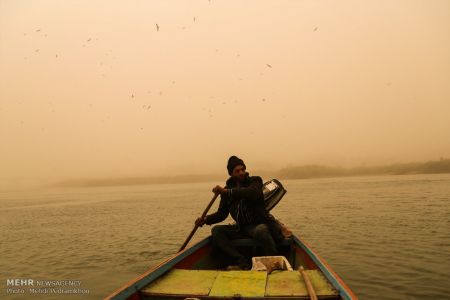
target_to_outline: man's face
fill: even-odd
[[[235,178],[240,181],[243,181],[245,178],[246,168],[242,165],[238,165],[233,169],[232,176]]]

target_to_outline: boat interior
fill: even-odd
[[[286,259],[290,268],[278,269],[268,271],[255,270],[254,261],[252,270],[227,270],[229,262],[213,248],[210,242],[197,249],[149,284],[140,291],[140,299],[239,299],[243,298],[258,299],[311,299],[306,282],[309,281],[318,299],[342,299],[337,291],[327,279],[302,246],[291,237],[282,241],[277,245],[280,255]],[[232,243],[250,260],[262,255],[260,246],[257,241],[249,238],[233,240]],[[303,266],[304,272],[300,271]]]

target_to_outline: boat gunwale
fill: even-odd
[[[212,236],[208,236],[198,242],[192,246],[170,256],[163,261],[127,283],[118,289],[108,296],[103,299],[105,300],[125,300],[127,299],[153,281],[174,267],[178,263],[190,255],[206,245],[210,242]]]
[[[338,290],[341,297],[345,300],[358,300],[358,298],[342,279],[338,276],[326,261],[318,254],[305,242],[297,236],[293,235],[294,240],[310,257],[321,271],[334,287]]]

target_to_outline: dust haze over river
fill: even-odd
[[[433,160],[450,157],[450,24],[450,1],[430,1],[210,1],[14,1],[0,0],[0,189],[21,189],[66,179],[218,173],[224,169],[228,157],[234,154],[242,157],[252,170],[272,170],[291,165],[316,164],[347,167]]]
[[[0,283],[5,284],[6,278],[79,279],[91,292],[84,300],[104,296],[176,250],[210,197],[211,185],[224,182],[226,161],[231,154],[243,158],[250,172],[258,171],[266,179],[278,176],[280,169],[308,177],[312,171],[329,176],[371,174],[394,170],[449,170],[450,149],[450,2],[409,0],[389,1],[188,1],[24,1],[0,0]],[[449,298],[449,212],[450,178],[448,174],[391,175],[294,180],[283,180],[289,192],[274,213],[307,240],[363,299],[390,299]],[[196,175],[196,183],[142,184],[172,177],[184,178]],[[202,228],[195,239],[208,235],[208,229]],[[10,299],[26,299],[9,295]]]

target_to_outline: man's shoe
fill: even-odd
[[[242,270],[250,270],[251,268],[251,264],[250,266],[246,259],[242,258],[244,259],[239,259],[238,261],[238,265],[241,269]]]

